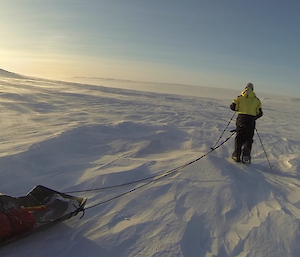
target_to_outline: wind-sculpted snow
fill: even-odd
[[[0,77],[3,77],[5,79],[13,78],[14,79],[23,79],[26,77],[17,74],[15,73],[10,72],[2,69],[0,69]]]
[[[146,256],[159,257],[233,257],[300,256],[299,240],[300,202],[300,162],[299,101],[283,99],[262,99],[264,116],[257,121],[257,128],[272,167],[271,170],[257,134],[254,139],[251,166],[231,162],[230,156],[233,150],[234,138],[213,152],[173,174],[160,179],[138,190],[134,189],[152,180],[104,190],[79,193],[75,195],[88,197],[87,208],[132,190],[134,192],[87,210],[82,219],[77,218],[67,221],[48,230],[17,242],[0,250],[0,256],[79,256],[126,257]],[[110,187],[148,178],[164,173],[207,154],[216,143],[232,116],[228,100],[143,92],[37,79],[10,79],[0,77],[1,136],[0,157],[0,188],[2,193],[17,196],[26,194],[33,186],[40,184],[64,192]],[[230,136],[229,130],[234,128],[235,117],[219,142],[221,143]]]

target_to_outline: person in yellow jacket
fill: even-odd
[[[261,102],[256,96],[254,92],[254,88],[252,83],[248,83],[245,89],[240,96],[234,99],[230,106],[231,110],[238,112],[238,116],[236,122],[236,128],[235,149],[232,155],[232,159],[237,162],[241,162],[241,154],[242,156],[242,161],[250,163],[251,161],[251,152],[253,140],[254,132],[256,121],[259,118],[263,115]]]

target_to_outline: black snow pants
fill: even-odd
[[[254,133],[255,125],[255,116],[243,114],[239,114],[236,121],[236,129],[235,146],[235,150],[232,156],[236,156],[239,160],[241,156],[242,153],[242,156],[248,156],[250,157],[252,146]]]

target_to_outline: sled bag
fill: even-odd
[[[19,208],[13,208],[1,213],[0,214],[0,237],[3,241],[10,238],[18,235],[22,233],[30,230],[34,228],[35,224],[35,220],[33,216],[30,212],[25,209]]]

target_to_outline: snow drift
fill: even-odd
[[[264,152],[256,135],[252,153],[252,163],[249,167],[230,162],[230,156],[233,150],[233,139],[200,160],[169,176],[136,190],[141,183],[105,190],[78,193],[78,197],[88,197],[86,208],[132,190],[129,194],[87,210],[83,219],[74,218],[46,231],[17,242],[0,250],[0,256],[107,256],[200,257],[299,256],[300,183],[299,179],[300,163],[299,101],[277,98],[262,98],[264,117],[257,122],[257,128],[273,168],[270,169]],[[0,192],[14,196],[22,195],[38,184],[63,192],[101,188],[131,182],[165,172],[190,162],[208,153],[219,137],[233,114],[228,107],[232,100],[155,93],[28,78],[21,79],[3,75],[0,79],[1,132],[0,159]],[[228,128],[220,142],[231,135]],[[234,128],[233,120],[229,127]]]

